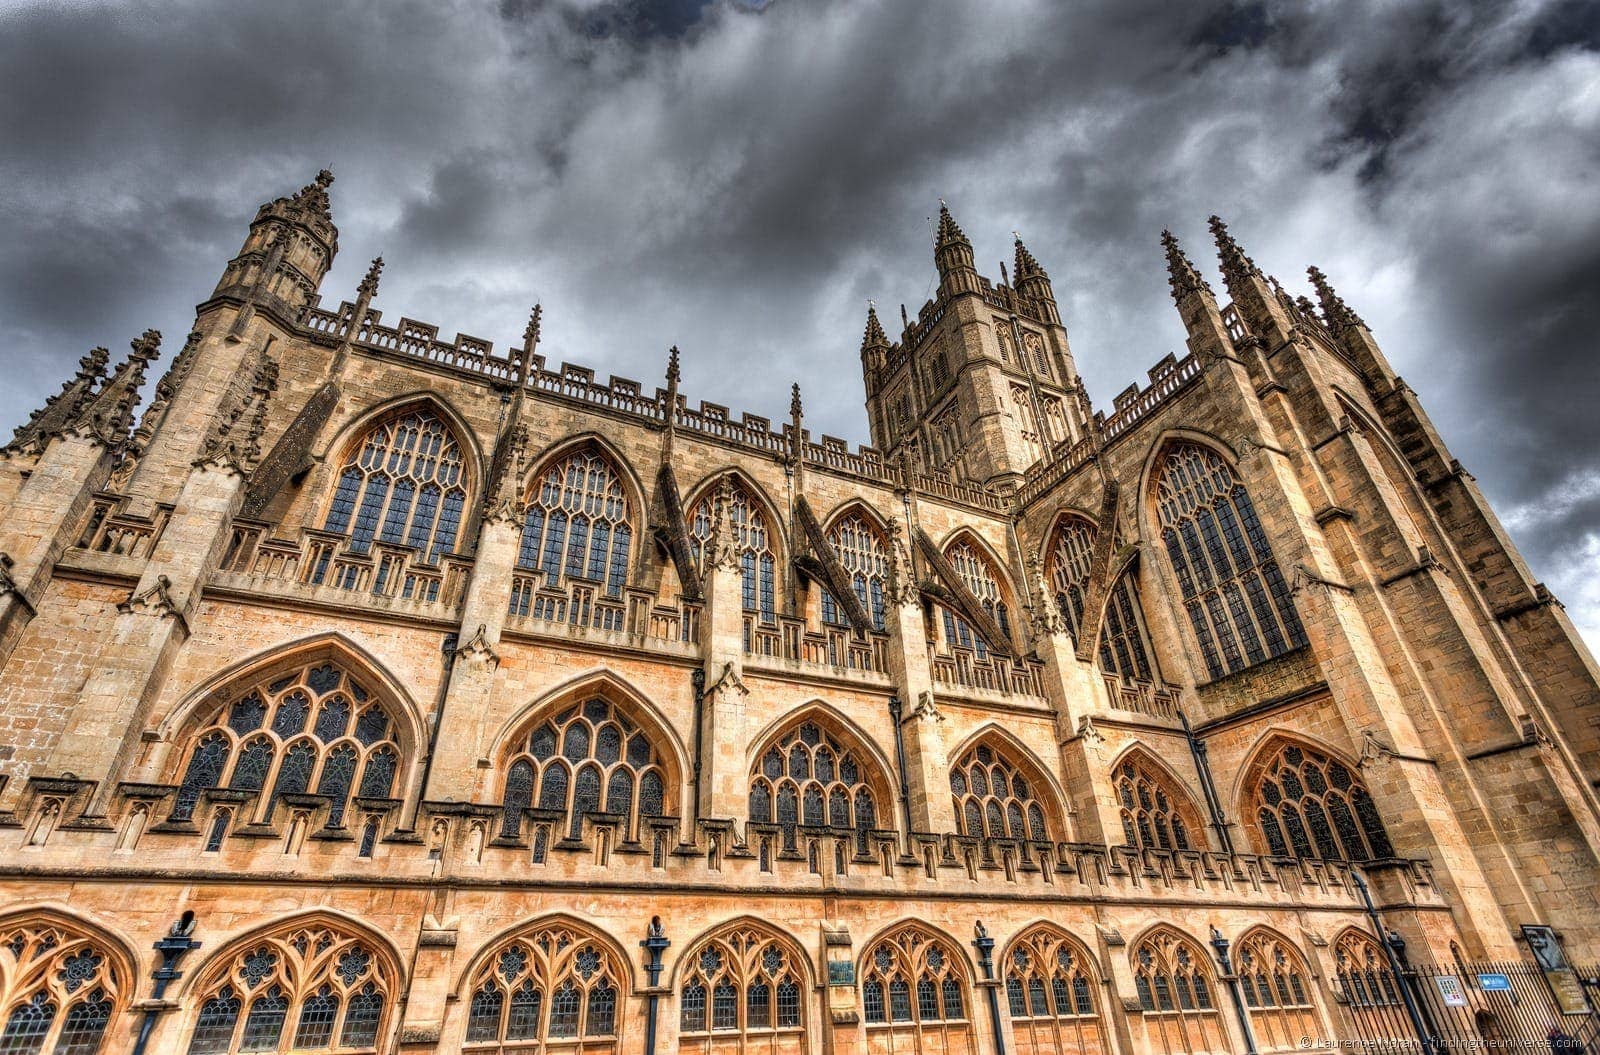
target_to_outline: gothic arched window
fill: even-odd
[[[1385,952],[1374,938],[1359,930],[1347,929],[1335,943],[1335,962],[1339,984],[1351,1007],[1364,1008],[1400,1006],[1401,999]]]
[[[532,483],[524,515],[517,561],[519,569],[540,572],[549,588],[567,579],[580,579],[603,586],[606,595],[619,598],[628,578],[632,532],[629,503],[621,474],[607,457],[586,449],[560,458],[541,471]],[[525,606],[515,614],[526,614],[527,597],[518,597],[512,604]]]
[[[1213,994],[1213,984],[1206,954],[1196,942],[1164,926],[1143,939],[1133,951],[1134,983],[1142,1017],[1151,1050],[1193,1053],[1226,1052],[1226,1043]]]
[[[454,550],[466,502],[466,477],[460,444],[450,428],[437,416],[419,409],[376,425],[351,450],[339,472],[335,491],[324,525],[324,531],[350,535],[350,550],[364,553],[374,541],[412,547],[421,559],[435,564],[440,555]]]
[[[1137,584],[1130,569],[1125,569],[1115,582],[1107,599],[1099,633],[1098,659],[1102,670],[1132,681],[1153,681],[1154,672]],[[1081,635],[1090,579],[1095,527],[1082,517],[1070,516],[1061,521],[1050,550],[1047,569],[1057,605],[1075,640]]]
[[[1000,751],[986,743],[980,743],[966,752],[951,770],[950,781],[958,827],[961,834],[980,837],[1043,841],[1051,838],[1045,810],[1033,782],[1024,776],[1017,764]]]
[[[228,1055],[239,1052],[273,1052],[331,1050],[347,1053],[376,1051],[395,998],[395,977],[375,944],[330,922],[313,922],[286,927],[246,943],[225,958],[199,988],[199,1010],[187,1055]]]
[[[1177,443],[1165,450],[1155,471],[1155,489],[1164,545],[1180,584],[1185,610],[1212,678],[1218,678],[1304,646],[1308,642],[1288,589],[1245,487],[1218,454],[1193,443]]]
[[[828,531],[827,537],[841,564],[851,578],[852,587],[865,611],[869,613],[874,628],[882,632],[885,627],[885,595],[888,572],[887,544],[880,532],[859,513],[852,513],[843,518]],[[847,624],[847,620],[837,600],[825,588],[822,593],[822,616],[825,623],[842,626]]]
[[[1075,639],[1080,633],[1092,565],[1092,552],[1095,528],[1083,518],[1074,516],[1062,520],[1058,528],[1048,561],[1048,572],[1058,608]]]
[[[729,516],[736,535],[741,577],[741,602],[744,611],[758,615],[763,623],[773,623],[776,619],[776,578],[777,560],[767,519],[762,505],[735,479],[727,489],[730,505]],[[692,509],[689,517],[690,543],[696,563],[703,567],[706,547],[711,540],[718,517],[718,504],[722,499],[723,490],[709,487]]]
[[[1015,938],[1002,965],[1009,1007],[1019,1055],[1052,1055],[1059,1052],[1088,1052],[1104,1050],[1104,1040],[1094,998],[1095,984],[1089,956],[1081,946],[1055,927],[1040,923]]]
[[[1393,857],[1395,853],[1364,781],[1345,764],[1311,748],[1291,743],[1281,746],[1260,769],[1260,775],[1254,786],[1254,813],[1270,852],[1275,856],[1360,861]]]
[[[577,926],[556,922],[540,924],[504,943],[481,962],[469,981],[468,1015],[463,1052],[537,1051],[549,1055],[605,1055],[619,1051],[624,996],[627,991],[627,972],[608,944]]]
[[[873,943],[861,960],[862,1007],[871,1050],[910,1050],[931,1053],[971,1052],[974,1039],[970,1016],[967,982],[959,950],[951,943],[916,925],[903,925]]]
[[[667,815],[671,788],[664,755],[650,734],[620,706],[603,697],[595,696],[569,706],[536,724],[507,760],[502,835],[517,836],[523,821],[523,810],[531,807],[561,813],[564,826],[557,837],[581,836],[583,816],[598,813],[614,815],[621,819],[620,839],[631,840],[638,836],[640,819]]]
[[[680,989],[680,1036],[684,1050],[723,1053],[806,1051],[805,973],[801,958],[779,936],[755,924],[734,924],[699,942],[686,957],[684,979]]]
[[[1118,764],[1114,780],[1126,843],[1144,849],[1166,849],[1189,850],[1197,829],[1197,823],[1186,794],[1152,766],[1139,758],[1129,758]]]
[[[998,575],[988,559],[970,539],[961,538],[947,546],[944,555],[963,583],[999,628],[1003,636],[1009,640],[1011,636],[1010,613]],[[987,645],[967,621],[949,608],[940,605],[942,627],[946,649],[972,649],[981,657],[988,654]]]
[[[1039,417],[1036,413],[1033,401],[1026,386],[1013,384],[1011,388],[1011,397],[1017,411],[1018,424],[1029,464],[1037,461],[1048,446],[1041,433]]]
[[[328,826],[341,827],[353,797],[388,799],[393,796],[401,757],[396,739],[398,723],[358,680],[333,661],[317,661],[277,676],[265,678],[233,697],[192,739],[171,819],[190,820],[204,790],[217,787],[262,792],[267,813],[282,794],[314,794],[329,799]]]
[[[123,960],[100,941],[68,925],[43,918],[13,919],[0,923],[0,1051],[12,1055],[97,1055],[102,1049],[112,1021],[130,995]]]
[[[779,824],[786,849],[796,848],[798,825],[855,830],[858,850],[865,851],[868,832],[879,825],[878,802],[868,782],[867,762],[813,721],[803,722],[775,742],[761,757],[750,782],[749,811],[750,821]]]
[[[1266,1050],[1289,1050],[1307,1046],[1304,1038],[1319,1038],[1321,1033],[1313,1004],[1305,966],[1299,955],[1285,940],[1265,929],[1257,928],[1238,941],[1234,960],[1241,990],[1256,1034]]]

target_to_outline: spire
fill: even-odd
[[[380,256],[374,258],[358,288],[358,294],[370,300],[375,297],[378,291],[379,281],[384,265],[384,259]]]
[[[1017,232],[1013,232],[1014,236],[1014,252],[1013,275],[1019,285],[1024,279],[1036,276],[1048,278],[1047,274],[1024,244]]]
[[[1229,233],[1226,225],[1218,216],[1214,215],[1209,218],[1210,228],[1216,242],[1224,278],[1228,284],[1230,292],[1237,294],[1234,288],[1236,284],[1251,276],[1261,278],[1261,273],[1250,257],[1245,254]]]
[[[889,342],[876,314],[874,304],[869,301],[866,325],[862,343],[862,349],[878,346],[886,346]]]
[[[133,421],[133,410],[138,401],[138,392],[143,383],[146,366],[158,356],[161,334],[150,328],[131,343],[130,353],[83,408],[72,423],[73,427],[110,445],[127,440]]]
[[[30,447],[36,450],[41,449],[48,438],[68,427],[91,397],[97,384],[103,380],[110,353],[103,347],[96,347],[80,359],[77,371],[72,378],[64,383],[60,392],[48,398],[44,406],[31,414],[28,421],[17,428],[12,440],[4,449],[10,451]]]
[[[1320,301],[1324,318],[1328,326],[1336,332],[1350,326],[1366,326],[1364,322],[1343,300],[1333,288],[1322,271],[1314,266],[1310,266],[1307,272]]]
[[[1208,284],[1183,251],[1179,243],[1170,230],[1163,230],[1161,240],[1165,250],[1172,294],[1175,300],[1180,302],[1191,293],[1202,292],[1209,296],[1214,294]]]
[[[944,200],[940,199],[939,222],[935,239],[936,246],[941,247],[953,243],[959,243],[970,249],[972,245],[962,230],[952,217]]]

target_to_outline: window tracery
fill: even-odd
[[[1255,815],[1270,852],[1275,856],[1360,861],[1393,857],[1394,851],[1372,798],[1360,776],[1340,761],[1311,748],[1291,743],[1281,746],[1262,769],[1254,793]]]
[[[7,1055],[96,1055],[103,1050],[111,1023],[124,1004],[128,992],[122,959],[102,942],[66,924],[43,918],[15,919],[0,923],[0,1048]]]
[[[437,416],[421,409],[375,425],[351,451],[340,471],[323,530],[350,535],[349,549],[364,553],[374,541],[414,548],[421,560],[436,564],[441,554],[453,552],[466,502],[466,478],[460,445],[451,429]]]
[[[1305,1046],[1302,1038],[1318,1038],[1320,1034],[1302,959],[1284,940],[1269,931],[1256,929],[1237,942],[1234,961],[1241,991],[1257,1036],[1267,1050],[1290,1050]]]
[[[729,514],[737,538],[741,579],[741,605],[746,613],[755,613],[764,624],[776,622],[776,556],[770,529],[763,507],[736,478],[731,487],[732,499]],[[690,544],[695,561],[703,568],[706,548],[712,537],[717,519],[718,488],[707,488],[705,494],[696,502],[689,516]]]
[[[1098,657],[1101,670],[1132,681],[1153,682],[1155,669],[1136,582],[1129,567],[1118,576],[1108,596],[1099,632]],[[1075,640],[1081,635],[1091,571],[1095,527],[1081,517],[1073,516],[1064,519],[1058,527],[1050,553],[1048,569],[1056,603]]]
[[[1227,1047],[1213,996],[1212,978],[1205,953],[1196,942],[1167,928],[1160,928],[1138,943],[1133,954],[1135,988],[1145,1028],[1155,1050],[1196,1053],[1225,1052]]]
[[[680,990],[680,1046],[687,1051],[729,1053],[806,1051],[805,979],[800,958],[775,934],[755,924],[738,924],[720,931],[696,945],[685,960],[686,970]]]
[[[1198,831],[1196,820],[1185,793],[1144,760],[1132,756],[1117,765],[1115,785],[1126,843],[1144,849],[1190,850],[1192,834]]]
[[[1384,951],[1373,937],[1359,930],[1347,929],[1335,944],[1336,973],[1342,990],[1352,1007],[1363,1008],[1399,1006],[1401,999]]]
[[[852,513],[843,518],[828,531],[827,537],[845,571],[850,575],[852,587],[864,610],[868,612],[874,628],[880,631],[885,629],[885,596],[888,578],[888,560],[886,543],[880,532],[859,513]],[[847,626],[848,621],[838,601],[825,588],[822,592],[822,617],[824,622],[836,626]]]
[[[628,579],[632,535],[631,510],[621,473],[608,458],[593,450],[581,450],[554,461],[539,474],[531,487],[524,513],[517,562],[518,569],[539,572],[549,588],[571,578],[601,585],[607,597],[619,597]],[[527,591],[512,594],[511,614],[527,615],[533,602]]]
[[[329,799],[328,826],[341,827],[353,797],[391,798],[400,761],[396,721],[353,675],[332,660],[311,662],[290,672],[261,680],[226,705],[193,737],[170,819],[189,821],[204,791],[215,787],[264,792],[262,809],[268,817],[277,799],[284,794],[315,794]]]
[[[996,748],[981,742],[967,751],[951,770],[950,781],[958,827],[961,834],[979,837],[1043,841],[1051,838],[1044,807],[1036,796],[1033,782],[1026,778],[1017,764]]]
[[[1008,606],[997,574],[989,561],[969,538],[961,538],[947,546],[944,555],[963,583],[999,628],[1003,636],[1009,640],[1012,635]],[[987,657],[989,647],[966,620],[946,606],[940,605],[941,624],[946,652],[955,649],[972,650],[980,657]]]
[[[502,836],[515,838],[520,832],[525,808],[560,812],[565,830],[555,834],[575,838],[581,835],[583,817],[604,812],[622,819],[621,839],[637,839],[642,819],[666,815],[670,802],[666,758],[650,734],[620,706],[598,695],[563,709],[534,725],[509,760],[503,799]]]
[[[1104,1039],[1093,995],[1094,984],[1089,957],[1080,946],[1054,927],[1041,924],[1029,929],[1015,939],[1003,964],[1008,1002],[1019,1055],[1052,1055],[1059,1052],[1095,1052],[1103,1050]]]
[[[908,1049],[932,1053],[967,1051],[973,1042],[966,979],[958,948],[918,926],[905,925],[874,942],[861,960],[863,1018],[869,1031],[889,1034],[888,1041],[897,1051],[899,1043],[909,1043]]]
[[[468,1017],[463,1051],[480,1052],[536,1050],[551,1055],[582,1052],[586,1055],[602,1055],[620,1050],[621,1003],[626,991],[626,974],[608,944],[579,928],[565,923],[546,923],[507,942],[482,962],[471,978]]]
[[[1212,678],[1218,678],[1304,646],[1308,642],[1290,594],[1245,487],[1217,454],[1194,443],[1177,443],[1165,450],[1156,470],[1156,498],[1164,545],[1179,582],[1185,610]]]
[[[868,834],[879,824],[878,803],[868,781],[867,762],[812,720],[803,722],[773,744],[761,757],[750,783],[749,820],[780,825],[785,850],[796,850],[798,826],[854,829],[858,852],[866,852]]]
[[[236,1052],[273,1052],[329,1050],[344,1052],[375,1051],[393,1002],[395,981],[384,959],[371,942],[330,923],[314,922],[290,927],[242,945],[200,989],[201,1001],[187,1055],[229,1055]]]

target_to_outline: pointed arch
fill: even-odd
[[[886,522],[870,505],[858,498],[851,498],[840,505],[829,517],[823,528],[824,535],[850,580],[853,591],[877,631],[886,630],[886,598],[888,594],[891,536]],[[849,620],[839,603],[825,587],[822,592],[822,619],[825,624],[843,627],[849,625]]]
[[[1127,844],[1144,849],[1200,850],[1206,846],[1203,816],[1186,780],[1142,742],[1135,741],[1120,752],[1109,769]]]
[[[962,834],[993,838],[1010,837],[1041,841],[1059,841],[1070,838],[1070,822],[1065,805],[1069,800],[1053,774],[1015,734],[991,721],[973,732],[951,753],[950,782],[958,828]],[[1006,777],[1006,793],[999,792],[1000,777]]]
[[[942,930],[918,920],[906,920],[890,925],[864,944],[856,973],[860,979],[863,1019],[869,1039],[888,1046],[889,1050],[968,1051],[975,1045],[974,1021],[978,1015],[970,994],[974,972],[962,945]]]
[[[621,1050],[627,1020],[623,1005],[636,981],[629,958],[611,935],[566,913],[552,913],[504,930],[481,948],[458,978],[455,990],[468,1010],[463,1041],[475,1051],[523,1050],[523,1045],[538,1043],[540,1052],[604,1055]]]
[[[822,526],[825,533],[830,531],[842,520],[851,515],[859,515],[887,538],[890,533],[889,519],[863,498],[853,496],[843,500],[830,511],[822,521]]]
[[[631,509],[639,513],[650,508],[645,485],[631,461],[617,443],[605,435],[591,430],[572,434],[550,444],[529,459],[529,467],[518,482],[520,494],[526,496],[545,469],[568,454],[584,448],[593,448],[610,462],[621,476]]]
[[[1150,1051],[1206,1053],[1227,1051],[1226,1038],[1219,1012],[1219,995],[1210,958],[1198,940],[1169,924],[1157,923],[1146,929],[1130,946],[1130,959],[1143,1028]]]
[[[619,818],[623,840],[636,840],[650,818],[675,815],[686,799],[687,755],[670,722],[639,689],[603,667],[567,680],[522,709],[501,728],[490,757],[495,760],[503,813],[501,836],[519,837],[527,808],[550,811],[556,827],[535,837],[580,836],[584,817],[600,812]]]
[[[551,597],[534,594],[580,583],[618,602],[631,578],[646,505],[642,489],[629,464],[611,442],[591,433],[565,439],[543,452],[521,484],[521,526],[509,612],[514,615],[567,621],[568,598],[562,591]],[[612,612],[612,620],[620,623],[620,609],[614,607],[603,611]],[[620,629],[620,625],[607,625],[600,629]]]
[[[1088,599],[1093,559],[1093,545],[1099,530],[1092,518],[1078,511],[1064,510],[1057,514],[1047,534],[1041,558],[1046,580],[1052,591],[1054,600],[1071,633],[1076,641],[1083,623],[1084,609]]]
[[[963,525],[951,531],[938,546],[940,552],[1006,639],[1013,638],[1012,616],[1021,612],[1021,597],[1011,578],[1007,562],[984,538],[969,526]],[[982,637],[956,612],[940,604],[940,618],[934,632],[943,638],[943,649],[947,654],[957,649],[974,649],[980,657],[986,657],[987,649]]]
[[[365,552],[375,541],[414,549],[423,563],[437,563],[442,555],[458,550],[467,512],[482,492],[483,456],[474,432],[448,403],[430,392],[399,397],[372,408],[341,428],[326,449],[325,463],[334,475],[334,485],[322,503],[317,520],[325,531],[348,536],[347,547],[353,552]]]
[[[668,984],[679,993],[679,1035],[692,1050],[742,1055],[776,1051],[808,1051],[810,1022],[807,995],[812,984],[809,957],[791,936],[764,920],[744,915],[717,925],[697,936],[675,963]]]
[[[189,822],[206,789],[224,786],[259,792],[256,817],[269,815],[278,794],[313,793],[329,799],[328,826],[341,828],[354,798],[402,798],[413,781],[426,736],[419,708],[384,665],[344,635],[332,631],[271,647],[203,681],[166,717],[158,734],[178,749],[166,758],[163,779],[179,787],[169,819]]]
[[[730,481],[733,504],[729,514],[735,530],[739,556],[742,610],[765,624],[774,624],[782,602],[790,551],[787,515],[782,514],[764,488],[743,470],[732,466],[712,471],[691,490],[684,503],[691,552],[697,564],[703,566],[704,550],[711,537],[718,516],[717,505],[723,482]]]
[[[1359,763],[1333,748],[1301,734],[1275,727],[1264,732],[1241,765],[1234,797],[1247,830],[1261,852],[1272,856],[1357,861],[1392,858],[1396,854],[1371,794],[1360,773]]]
[[[1235,941],[1234,948],[1235,973],[1255,1032],[1267,1050],[1288,1050],[1307,1046],[1304,1038],[1320,1038],[1322,1033],[1313,995],[1312,973],[1303,954],[1288,937],[1262,923],[1250,928]]]
[[[1178,586],[1183,610],[1211,679],[1215,680],[1306,646],[1307,638],[1288,586],[1235,460],[1208,442],[1173,438],[1156,448],[1145,484],[1145,511],[1152,524],[1151,538],[1161,538],[1168,566]]]
[[[1363,1010],[1399,1006],[1403,1000],[1384,948],[1368,931],[1350,924],[1337,934],[1332,943],[1338,990],[1346,997],[1348,1007]]]
[[[49,906],[10,909],[0,914],[0,1033],[9,1052],[101,1052],[108,1037],[116,1036],[123,1011],[133,1003],[138,985],[137,959],[127,941],[111,930],[76,913]]]
[[[1095,996],[1099,990],[1097,965],[1088,948],[1056,924],[1042,920],[1026,926],[1006,943],[996,961],[1003,977],[1018,1055],[1050,1055],[1060,1052],[1104,1050],[1105,1043],[1102,1010]]]
[[[404,987],[403,961],[393,943],[374,928],[344,913],[317,908],[255,927],[218,946],[186,985],[194,1015],[189,1055],[227,1055],[241,1051],[278,1051],[334,1047],[355,1052],[375,1052],[393,1022]]]
[[[748,819],[755,824],[778,824],[785,852],[797,850],[800,825],[854,830],[857,855],[868,854],[870,832],[882,828],[894,829],[894,789],[887,763],[872,741],[835,711],[816,701],[780,720],[756,738],[748,772],[749,796]],[[762,836],[764,861],[770,837]]]

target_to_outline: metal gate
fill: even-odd
[[[1566,1050],[1600,1055],[1600,1015],[1562,1015],[1537,965],[1529,962],[1436,965],[1426,964],[1408,965],[1402,972],[1436,1052],[1552,1052],[1551,1030],[1563,1031],[1576,1045]],[[1343,974],[1333,983],[1347,1033],[1343,1039],[1358,1041],[1362,1050],[1372,1052],[1425,1052],[1390,971]],[[1600,997],[1599,969],[1579,970],[1592,1008]]]

